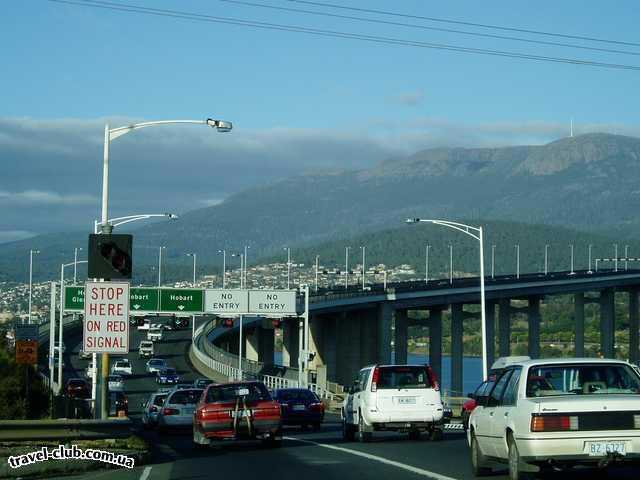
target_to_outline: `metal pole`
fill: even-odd
[[[53,397],[54,380],[55,352],[54,348],[55,340],[56,311],[56,284],[53,280],[51,283],[50,302],[50,311],[49,344],[49,366],[51,398]],[[53,416],[53,404],[52,406],[51,412]]]
[[[383,287],[385,291],[387,288],[387,272],[386,270],[382,273],[384,273],[383,280]]]
[[[303,388],[307,388],[308,384],[309,358],[309,303],[309,289],[307,285],[303,286],[305,308],[303,316],[304,326],[304,340],[305,344],[304,349],[305,352],[304,363]]]
[[[491,276],[493,280],[495,277],[495,253],[496,245],[492,245],[491,248],[492,253],[491,260]]]
[[[291,263],[290,252],[290,248],[288,247],[286,248],[287,252],[287,288],[289,291],[290,287],[290,269]]]
[[[571,259],[570,266],[571,264],[571,269],[570,274],[574,274],[574,245],[572,244],[570,244],[570,249]]]
[[[160,246],[159,248],[158,267],[158,287],[161,287],[161,277],[162,257],[162,251],[164,247]]]
[[[240,315],[239,322],[239,349],[238,364],[239,376],[238,380],[242,380],[243,378],[242,364],[243,348],[243,315]]]
[[[428,284],[429,270],[429,253],[430,245],[427,244],[425,248],[425,285]]]
[[[363,292],[365,288],[365,252],[366,246],[362,246],[362,288]]]
[[[246,289],[248,281],[247,283],[248,278],[247,274],[248,260],[247,251],[248,247],[246,244],[244,247],[244,285]]]
[[[545,256],[544,271],[545,277],[548,273],[548,252],[549,246],[547,243],[545,246]]]
[[[629,245],[625,245],[625,271],[629,270],[628,269],[628,251]]]
[[[60,296],[59,319],[58,356],[59,357],[58,372],[58,382],[59,392],[62,388],[62,367],[63,357],[62,353],[63,337],[63,323],[64,301],[64,264],[61,265],[60,288]]]
[[[28,323],[31,324],[32,308],[32,274],[33,260],[33,256],[34,250],[30,250],[29,274],[29,295],[28,318]]]
[[[244,280],[243,282],[244,274],[244,265],[245,261],[244,258],[244,254],[240,254],[240,288],[243,289],[244,287]]]
[[[590,243],[588,246],[588,273],[591,274],[592,272],[591,268],[592,260],[592,246]]]
[[[479,227],[480,257],[480,270],[481,318],[482,340],[482,344],[483,380],[487,380],[488,376],[488,360],[487,356],[488,348],[488,344],[486,319],[485,296],[484,253],[483,246],[483,228]]]
[[[450,280],[450,284],[454,283],[453,282],[453,245],[449,245],[450,255],[450,270],[449,274]]]
[[[105,124],[104,141],[103,166],[103,187],[102,196],[101,229],[103,233],[111,233],[111,227],[108,223],[109,182],[109,162],[110,134],[109,125]],[[100,410],[100,418],[105,419],[108,417],[107,401],[107,392],[108,388],[107,379],[109,372],[109,355],[105,353],[101,354],[100,393],[100,400],[99,404]],[[95,375],[98,376],[97,367],[97,356],[94,363]],[[94,412],[97,414],[97,407]]]
[[[197,256],[196,253],[192,253],[193,261],[193,285],[195,289],[196,283],[196,260]],[[192,315],[192,343],[195,336],[195,315]]]
[[[349,276],[348,267],[348,256],[350,247],[348,246],[346,247],[345,248],[345,290],[349,289],[348,288],[348,274]]]
[[[615,272],[619,271],[618,270],[618,245],[616,244],[614,244],[615,262]]]
[[[516,263],[517,263],[516,267],[516,271],[517,279],[521,278],[520,277],[520,248],[519,244],[517,244],[515,245],[516,251]]]
[[[315,290],[317,293],[318,289],[318,277],[319,261],[319,257],[317,254],[315,260],[316,260],[315,265]]]

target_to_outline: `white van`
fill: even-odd
[[[153,342],[162,340],[162,328],[159,326],[154,325],[150,327],[147,333],[147,340]]]
[[[375,431],[395,431],[408,433],[410,438],[415,439],[419,438],[421,433],[428,433],[433,441],[442,439],[444,412],[438,380],[431,367],[424,365],[371,365],[360,370],[358,377],[349,389],[341,410],[343,425],[343,435],[346,440],[353,440],[357,436],[360,441],[369,441]]]

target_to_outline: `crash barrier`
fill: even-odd
[[[195,332],[195,340],[191,347],[193,355],[203,364],[212,370],[221,374],[231,380],[240,378],[240,372],[238,368],[232,365],[238,365],[238,357],[215,346],[206,338],[212,329],[213,321],[199,327]],[[267,375],[260,373],[265,368],[264,364],[243,359],[243,370],[242,375],[243,379],[253,379],[261,381],[271,390],[281,388],[297,388],[299,384],[298,380],[279,376]],[[308,388],[316,393],[320,398],[329,399],[334,398],[334,393],[314,383],[309,383]]]
[[[117,419],[100,420],[84,419],[32,420],[0,420],[0,441],[11,441],[66,440],[116,438],[123,438],[128,437],[132,434],[133,422],[127,418],[115,418]]]

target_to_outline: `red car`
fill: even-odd
[[[68,397],[73,398],[87,399],[91,397],[91,390],[88,384],[84,379],[78,378],[72,378],[67,381],[66,390]]]
[[[280,446],[282,438],[282,421],[280,404],[272,398],[265,385],[261,382],[253,381],[209,385],[203,393],[194,413],[193,432],[193,442],[196,447],[211,445],[217,442],[243,440],[261,440],[266,444],[272,446]]]

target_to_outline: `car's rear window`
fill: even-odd
[[[209,388],[206,401],[208,403],[230,401],[234,401],[242,395],[242,390],[248,390],[248,395],[243,395],[247,401],[267,400],[271,400],[271,396],[265,386],[260,383],[251,383],[249,384],[240,384],[224,385],[212,387]]]
[[[388,367],[379,367],[379,373],[377,385],[377,389],[419,388],[431,388],[431,382],[428,373],[427,368],[423,366],[390,366]]]
[[[199,400],[202,394],[203,390],[201,389],[190,389],[188,390],[179,390],[172,394],[167,403],[172,404],[196,404]]]
[[[166,394],[163,395],[156,395],[153,401],[153,404],[157,406],[162,406],[167,396]]]
[[[169,368],[162,370],[162,372],[161,373],[165,375],[172,375],[176,374],[176,370],[173,368]]]
[[[640,394],[640,378],[630,367],[624,364],[606,363],[595,363],[593,364],[563,364],[534,366],[529,369],[527,378],[526,393],[528,397],[534,397],[566,395]]]
[[[85,383],[84,381],[80,379],[75,380],[71,379],[73,380],[69,380],[69,385],[74,386],[81,386],[85,385]]]
[[[307,401],[305,402],[314,401],[319,401],[316,395],[312,391],[303,389],[297,390],[279,390],[276,395],[276,398],[280,401]]]

